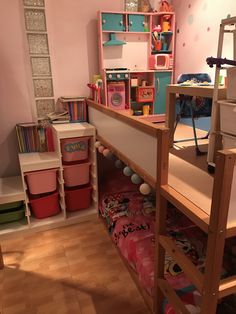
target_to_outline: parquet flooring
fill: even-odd
[[[94,218],[93,220],[74,225],[1,241],[5,265],[5,269],[0,271],[0,314],[6,314],[112,314],[146,314],[150,313],[144,301],[136,287],[103,225],[98,219]]]

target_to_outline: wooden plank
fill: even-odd
[[[165,279],[159,279],[158,282],[161,289],[163,293],[175,309],[176,311],[176,313],[183,314],[190,314],[190,313],[179,298],[174,290],[170,285]]]
[[[236,227],[230,227],[232,228],[228,228],[226,231],[226,238],[230,238],[231,237],[236,236]]]
[[[130,110],[115,110],[100,104],[96,103],[96,102],[89,99],[86,100],[88,106],[90,106],[100,111],[109,116],[128,124],[128,125],[132,126],[141,131],[151,135],[156,136],[156,130],[159,129],[165,129],[165,127],[157,124],[153,124],[149,122],[139,118],[131,115],[129,111]]]
[[[151,186],[152,186],[154,189],[156,185],[156,181],[155,178],[151,177],[147,172],[138,165],[128,158],[111,144],[102,137],[98,135],[97,134],[97,139],[106,147],[110,149],[116,156],[118,158],[121,160],[128,166],[140,175],[143,179],[146,182]]]
[[[228,211],[230,200],[231,189],[235,159],[235,154],[229,151],[221,151],[217,153],[216,162],[216,167],[212,201],[211,214],[209,228],[206,257],[205,276],[203,291],[202,308],[202,313],[216,313],[217,302],[220,295],[219,292],[220,279],[222,266],[227,224]]]
[[[156,219],[155,242],[155,251],[154,288],[154,314],[162,313],[162,308],[164,299],[164,295],[159,285],[159,279],[164,279],[165,255],[165,250],[161,245],[159,241],[159,236],[166,233],[166,222],[167,208],[168,204],[167,201],[161,194],[160,188],[162,184],[167,184],[168,180],[168,176],[169,148],[169,132],[165,131],[166,132],[159,132],[157,140],[158,144],[157,151],[157,172],[156,176],[158,179],[156,183]]]
[[[173,259],[174,260],[180,265],[183,270],[187,275],[199,291],[200,293],[202,292],[203,284],[203,275],[190,260],[187,256],[184,255],[184,252],[181,251],[170,237],[164,236],[159,236],[159,240],[161,244]]]
[[[0,270],[4,268],[4,264],[2,252],[1,248],[1,244],[0,247]]]
[[[205,232],[207,233],[208,232],[209,220],[209,215],[206,214],[202,209],[198,207],[194,204],[188,199],[174,189],[168,185],[163,185],[161,188],[161,194],[170,202],[177,208],[193,222]]]
[[[211,98],[213,97],[214,86],[211,85],[207,86],[182,86],[178,84],[171,84],[167,86],[167,92],[171,93],[188,95],[191,96],[195,96]],[[220,86],[219,89],[219,99],[226,99],[226,88]]]
[[[235,294],[236,292],[236,276],[232,276],[225,279],[223,279],[220,281],[219,292],[219,298],[222,298],[231,294]]]

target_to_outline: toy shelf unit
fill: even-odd
[[[55,124],[52,128],[55,150],[54,152],[49,152],[19,153],[19,160],[21,172],[21,176],[0,179],[0,235],[8,237],[11,233],[43,230],[84,221],[97,213],[97,176],[96,151],[94,147],[95,135],[95,127],[85,122],[81,123]]]
[[[171,83],[174,64],[173,60],[174,48],[175,16],[173,12],[167,13],[163,12],[159,13],[125,12],[100,12],[98,14],[98,30],[99,56],[100,72],[103,82],[102,102],[113,109],[130,109],[135,114],[140,115],[165,113],[165,85]],[[155,42],[155,36],[159,37],[161,46],[159,50],[156,49]],[[158,76],[156,72],[167,72],[168,79],[163,79],[162,75]],[[159,31],[162,24],[163,31]],[[158,32],[154,29],[158,27]],[[159,96],[160,92],[164,95]]]
[[[53,130],[55,145],[60,162],[61,192],[63,196],[63,207],[65,211],[66,219],[76,218],[76,217],[81,219],[86,216],[97,213],[97,202],[98,198],[97,191],[97,175],[96,152],[94,145],[95,141],[95,128],[91,125],[85,122],[83,123],[63,124],[53,125]]]

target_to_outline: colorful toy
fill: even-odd
[[[122,168],[124,164],[123,163],[122,161],[118,159],[118,160],[115,161],[115,167],[120,169],[121,168]]]

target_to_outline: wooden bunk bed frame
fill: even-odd
[[[236,276],[232,276],[225,279],[220,279],[222,266],[225,240],[236,235],[236,214],[234,210],[236,203],[236,174],[235,170],[236,156],[236,149],[221,151],[217,153],[214,178],[204,171],[197,171],[187,163],[181,160],[183,176],[177,167],[172,167],[176,160],[169,152],[169,130],[165,128],[136,117],[131,116],[125,112],[112,110],[91,100],[87,100],[89,117],[89,122],[97,128],[97,138],[119,158],[136,172],[156,190],[157,207],[156,218],[155,275],[154,297],[151,301],[147,293],[142,293],[147,303],[155,314],[163,312],[163,301],[165,296],[175,308],[177,313],[190,313],[164,277],[164,260],[166,251],[178,263],[202,296],[201,313],[216,313],[218,300],[236,292]],[[192,262],[188,259],[171,238],[166,235],[166,218],[168,202],[172,204],[208,235],[206,254],[206,261],[205,272],[201,273]],[[189,179],[186,184],[186,191],[180,187],[181,182],[185,180],[184,167],[188,172],[188,176],[193,183],[198,182],[198,187],[188,188]],[[142,292],[135,274],[131,273],[136,283]],[[206,183],[207,197],[201,190]],[[204,202],[198,199],[202,195]],[[194,173],[189,174],[192,168]],[[199,185],[203,186],[198,190]]]

